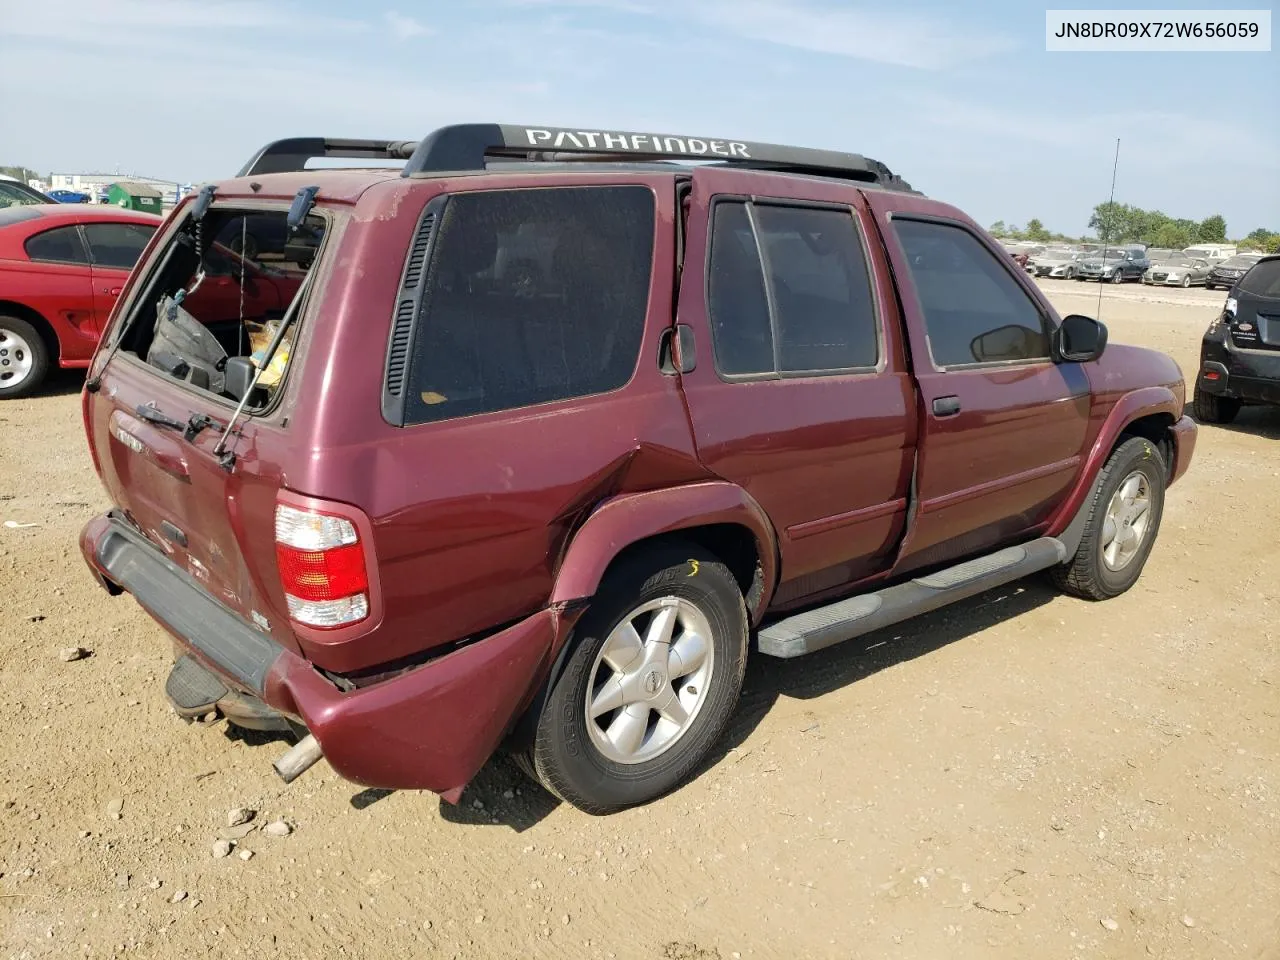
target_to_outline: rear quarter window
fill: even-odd
[[[78,227],[73,224],[48,230],[30,237],[25,241],[24,248],[29,258],[34,261],[87,264],[88,260],[81,238]]]
[[[1239,282],[1238,291],[1251,295],[1276,299],[1280,299],[1280,260],[1269,260],[1255,264]]]
[[[609,392],[625,385],[635,369],[647,311],[654,242],[655,201],[649,188],[632,186],[517,189],[461,194],[448,198],[435,241],[411,351],[405,403],[405,423],[423,423]]]

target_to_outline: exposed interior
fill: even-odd
[[[228,400],[241,401],[256,376],[247,405],[250,409],[268,406],[284,379],[297,330],[296,309],[289,308],[302,293],[304,281],[320,248],[326,228],[324,218],[309,215],[296,229],[289,228],[286,211],[249,212],[214,206],[199,220],[188,219],[160,256],[158,272],[127,318],[118,349],[135,355],[163,373]]]

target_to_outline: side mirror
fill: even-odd
[[[1055,351],[1059,359],[1069,362],[1090,362],[1098,359],[1102,354],[1106,346],[1108,338],[1107,328],[1100,322],[1092,318],[1074,314],[1066,316],[1054,335]]]

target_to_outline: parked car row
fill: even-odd
[[[1140,244],[1127,244],[1091,249],[1068,245],[1051,245],[1043,247],[1017,247],[1006,244],[1005,249],[1015,261],[1035,277],[1118,283],[1140,280],[1143,284],[1185,287],[1204,285],[1209,289],[1228,288],[1261,258],[1260,254],[1234,254],[1235,247],[1227,245],[1202,244],[1179,250],[1164,248],[1150,248]],[[1223,257],[1228,250],[1232,255]]]

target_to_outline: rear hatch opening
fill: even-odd
[[[301,212],[223,201],[209,205],[200,218],[190,215],[198,200],[178,212],[183,219],[161,239],[132,282],[136,292],[123,302],[93,363],[84,396],[85,419],[95,463],[105,487],[125,519],[218,602],[284,646],[299,651],[299,641],[278,567],[275,515],[284,490],[282,452],[287,449],[288,408],[281,402],[291,369],[298,365],[300,331],[305,328],[311,278],[326,255],[334,221],[331,212],[309,207]]]
[[[119,334],[109,349],[133,355],[168,377],[233,403],[244,399],[246,364],[231,363],[237,359],[250,360],[257,383],[245,406],[251,412],[269,408],[283,382],[291,358],[296,329],[285,331],[271,357],[266,354],[318,255],[327,230],[323,216],[312,213],[295,229],[289,228],[286,211],[248,211],[214,205],[198,220],[188,219],[170,239],[127,314],[118,319]]]

